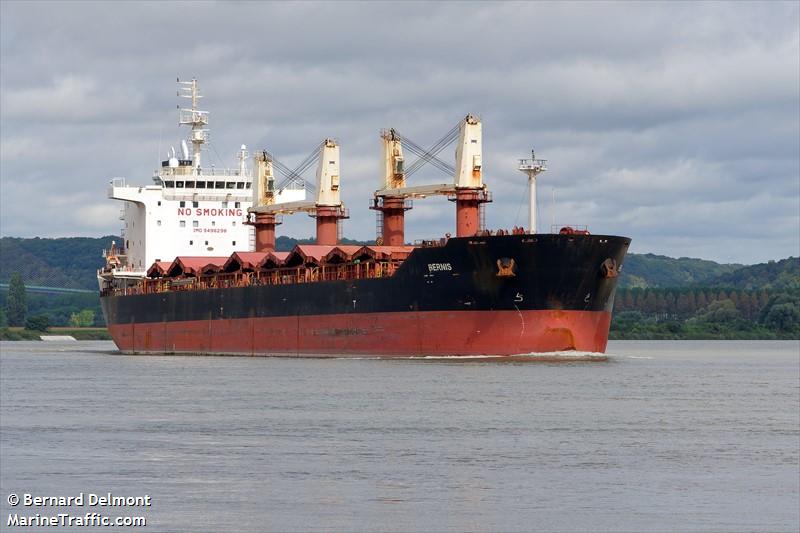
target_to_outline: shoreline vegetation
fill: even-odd
[[[728,264],[693,258],[673,258],[659,255],[634,253],[627,256],[620,274],[609,338],[613,340],[800,340],[800,258],[794,257],[754,265]],[[0,314],[0,340],[39,340],[41,335],[70,335],[79,340],[111,340],[101,312],[97,290],[96,270],[104,263],[98,252],[119,237],[107,236],[98,238],[0,238]],[[278,251],[290,251],[296,244],[313,242],[313,238],[298,240],[280,235],[276,243]],[[341,243],[362,245],[368,242],[343,239]],[[43,288],[57,289],[48,294]]]
[[[0,340],[11,341],[41,341],[41,336],[55,335],[71,336],[76,340],[112,340],[111,335],[105,327],[90,327],[80,328],[58,327],[50,328],[44,331],[26,329],[23,327],[6,327],[0,329]]]
[[[750,290],[722,289],[715,288],[643,289],[618,289],[616,296],[609,339],[619,340],[800,340],[800,288]]]

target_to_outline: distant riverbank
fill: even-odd
[[[40,341],[42,335],[56,335],[71,336],[77,340],[111,340],[111,336],[106,328],[89,327],[85,328],[57,327],[50,328],[46,331],[27,330],[21,327],[9,327],[5,328],[0,328],[0,340],[18,341],[23,340]]]

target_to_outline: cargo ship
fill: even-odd
[[[358,246],[340,244],[341,225],[350,215],[340,198],[339,144],[326,138],[298,168],[292,170],[264,149],[254,155],[250,171],[244,145],[239,154],[239,168],[232,171],[207,170],[201,166],[202,146],[207,140],[207,112],[197,110],[199,92],[196,80],[182,83],[192,108],[181,110],[181,123],[191,126],[192,155],[184,142],[180,160],[173,151],[154,175],[154,185],[136,189],[112,182],[108,197],[125,201],[123,241],[105,252],[106,266],[98,272],[102,308],[113,340],[124,354],[211,354],[318,357],[484,357],[516,358],[605,353],[617,280],[630,242],[628,237],[592,234],[584,227],[556,226],[549,234],[536,231],[536,177],[547,168],[545,159],[520,159],[518,169],[527,175],[530,194],[529,227],[494,230],[485,229],[483,211],[492,196],[483,180],[481,120],[469,114],[428,150],[392,129],[382,131],[379,185],[369,205],[377,213],[378,229],[374,244]],[[455,203],[455,235],[408,244],[405,238],[405,218],[414,200],[442,194]],[[316,220],[316,243],[296,245],[290,252],[276,251],[276,228],[283,216],[304,212]],[[427,162],[453,177],[446,183],[408,186],[405,179]],[[453,142],[457,143],[453,166],[436,155]],[[316,163],[316,183],[306,182],[301,173]],[[419,157],[412,165],[405,165],[404,148]]]

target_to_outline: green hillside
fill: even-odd
[[[800,258],[790,257],[779,261],[772,261],[740,268],[731,272],[720,275],[707,281],[706,286],[715,287],[731,287],[748,290],[764,289],[783,290],[800,288]]]
[[[672,259],[653,255],[639,256],[634,255],[626,262],[620,290],[616,296],[610,338],[619,339],[800,339],[800,259],[795,257],[749,266],[725,265],[694,259]],[[625,280],[624,275],[631,275],[627,267],[632,261],[639,274]],[[715,275],[708,275],[721,270],[728,271]]]
[[[99,238],[20,238],[6,237],[0,238],[0,283],[8,283],[12,272],[20,272],[26,284],[77,289],[97,289],[96,270],[105,263],[101,255],[103,249],[109,247],[112,240],[120,241],[119,237],[107,236]]]
[[[740,269],[744,265],[736,264],[722,264],[707,260],[683,257],[677,259],[659,255],[649,254],[629,254],[625,260],[622,274],[619,282],[621,288],[638,288],[683,287],[701,285],[720,276]]]

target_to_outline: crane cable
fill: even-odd
[[[419,157],[413,164],[408,167],[405,173],[407,177],[412,175],[418,171],[424,165],[429,162],[440,170],[446,173],[455,173],[455,168],[437,158],[436,155],[453,142],[458,137],[459,131],[464,120],[463,118],[450,130],[432,146],[426,150],[420,147],[402,135],[397,134],[401,141],[407,144],[412,152]]]
[[[291,184],[302,184],[308,190],[313,192],[316,188],[314,184],[302,177],[302,175],[306,170],[319,161],[320,154],[320,150],[325,141],[321,141],[312,151],[295,169],[291,169],[276,158],[271,153],[266,150],[261,151],[272,162],[273,166],[284,178],[278,185],[276,189],[276,193],[280,193]]]
[[[431,154],[406,137],[399,137],[401,141],[409,150],[420,158],[427,158],[427,161],[440,170],[445,173],[451,175],[455,173],[455,170],[453,166],[443,161],[434,155]]]

